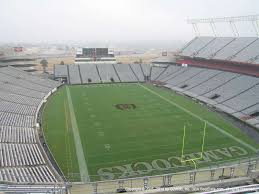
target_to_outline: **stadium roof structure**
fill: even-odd
[[[234,36],[239,36],[239,32],[237,27],[235,24],[235,23],[245,21],[251,22],[256,33],[256,36],[259,37],[259,25],[258,23],[259,19],[259,15],[250,15],[246,16],[240,16],[228,17],[214,18],[210,18],[192,19],[187,19],[187,23],[190,24],[192,24],[196,35],[199,36],[200,34],[199,28],[198,28],[197,24],[204,23],[206,23],[210,25],[213,32],[216,37],[217,35],[217,31],[215,23],[229,23],[230,26],[232,30]]]

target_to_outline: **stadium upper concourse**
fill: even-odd
[[[10,66],[0,66],[0,193],[117,193],[121,192],[136,193],[166,192],[171,193],[179,192],[186,193],[196,192],[205,193],[222,193],[259,192],[259,159],[258,155],[259,135],[259,37],[243,37],[235,36],[231,37],[197,36],[191,40],[174,56],[173,61],[164,60],[153,64],[120,64],[114,63],[114,55],[110,53],[112,63],[87,62],[87,64],[78,63],[69,65],[55,65],[53,72],[54,79],[43,78]],[[63,88],[69,98],[71,90],[67,88],[82,85],[90,88],[118,86],[118,88],[130,83],[143,83],[159,89],[144,88],[160,98],[169,101],[165,96],[179,96],[189,101],[220,115],[233,126],[237,126],[241,131],[236,134],[230,134],[231,130],[222,130],[215,126],[221,133],[251,150],[255,154],[222,164],[204,166],[196,169],[196,164],[193,160],[187,161],[195,164],[195,168],[177,172],[163,171],[168,173],[160,173],[152,175],[143,173],[140,169],[136,174],[144,176],[132,176],[111,180],[99,180],[95,181],[82,176],[74,180],[70,179],[74,174],[67,176],[61,166],[46,137],[43,118],[44,112],[49,102],[53,102],[52,97],[63,95],[59,93]],[[62,99],[60,104],[64,110],[66,118],[71,117],[69,122],[64,120],[65,125],[77,126],[75,114],[67,110],[66,103],[70,110],[74,109],[73,104]],[[132,101],[125,104],[119,103],[114,106],[127,111],[138,107]],[[228,150],[241,155],[242,150],[232,146]],[[183,108],[174,104],[174,106],[186,112],[190,111],[187,106]],[[226,155],[227,149],[220,150],[215,145],[214,149]],[[200,188],[218,188],[222,189],[201,191]],[[105,143],[105,150],[111,150],[111,144]],[[87,98],[85,93],[80,93],[80,97]],[[159,167],[156,162],[151,161],[153,166]],[[95,108],[86,102],[90,110]],[[127,164],[122,164],[129,169],[133,169]],[[96,115],[91,114],[87,116],[94,118]],[[78,146],[79,142],[74,142],[76,148]],[[245,138],[238,138],[241,133]],[[106,58],[108,53],[107,47],[105,53]],[[139,84],[139,88],[147,86]],[[199,120],[205,120],[196,115]],[[132,172],[125,170],[124,174]],[[99,137],[104,133],[98,132]],[[79,135],[73,131],[74,136]],[[62,152],[66,149],[64,144]],[[70,138],[64,135],[66,140]],[[144,166],[148,164],[141,162]],[[98,128],[98,123],[94,123]],[[162,91],[166,91],[164,95]]]

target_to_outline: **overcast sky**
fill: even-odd
[[[14,42],[67,41],[71,40],[78,41],[82,40],[87,41],[122,41],[145,40],[188,40],[194,36],[192,27],[186,23],[186,18],[197,18],[218,17],[259,14],[259,0],[0,0],[0,42]],[[244,31],[242,35],[255,35],[253,29],[249,23],[240,25],[240,29]],[[219,24],[218,31],[226,35],[231,32],[228,27]],[[204,34],[209,33],[210,29],[202,25],[199,27]]]

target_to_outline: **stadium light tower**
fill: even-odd
[[[215,37],[216,36],[217,36],[216,26],[215,23],[227,23],[229,24],[234,36],[238,37],[239,36],[239,32],[237,26],[236,28],[236,23],[239,22],[246,21],[251,22],[257,37],[259,37],[259,15],[249,15],[247,16],[240,16],[230,17],[212,18],[193,19],[187,19],[187,23],[190,24],[192,24],[196,36],[199,36],[200,34],[199,27],[198,29],[198,24],[205,23],[211,24],[210,25],[210,26]]]

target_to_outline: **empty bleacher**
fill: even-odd
[[[240,119],[250,117],[251,114],[256,113],[256,117],[253,116],[245,122],[258,127],[259,121],[259,117],[257,113],[259,114],[259,78],[245,75],[217,70],[207,69],[208,68],[186,67],[170,65],[160,76],[160,81],[164,83],[166,87],[170,88],[176,91],[195,98],[206,103],[211,105]],[[159,71],[157,69],[154,74]]]
[[[49,163],[47,163],[43,152],[38,141],[38,135],[35,126],[35,121],[38,107],[41,103],[45,96],[49,94],[54,88],[60,85],[58,82],[51,80],[41,78],[11,67],[2,67],[0,70],[0,182],[23,183],[52,183],[62,179],[52,172],[49,167]]]
[[[130,64],[130,66],[136,77],[137,77],[138,81],[143,82],[145,80],[143,72],[141,68],[140,64]]]
[[[190,80],[190,79],[203,71],[205,70],[201,68],[198,68],[186,67],[186,71],[185,71],[181,74],[178,75],[180,76],[176,76],[171,79],[170,79],[166,82],[170,85],[174,86],[179,84],[185,81]]]
[[[0,181],[5,182],[25,183],[50,183],[57,182],[57,180],[51,171],[48,166],[42,165],[44,166],[28,167],[8,168],[0,168]]]
[[[158,66],[152,66],[151,69],[151,80],[157,80],[161,74],[165,71],[167,67],[164,67],[160,66],[162,67]]]
[[[0,69],[0,81],[6,83],[10,83],[14,85],[16,85],[32,90],[45,93],[46,92],[50,91],[51,88],[34,83],[28,80],[24,80],[23,78],[17,76],[17,77],[12,76],[5,73],[6,68],[5,67]]]
[[[216,101],[219,103],[220,103],[242,93],[243,92],[259,83],[259,79],[254,77],[242,75],[243,76],[239,76],[234,79],[231,80],[223,85],[204,95],[205,97],[210,98],[216,94],[220,95],[218,96],[220,97],[213,99]]]
[[[144,76],[150,76],[151,72],[150,73],[151,69],[151,65],[149,64],[141,64],[141,66]]]
[[[187,56],[192,57],[198,54],[200,50],[207,46],[210,42],[214,40],[214,37],[196,37],[192,40],[182,49],[180,54],[183,56]]]
[[[36,133],[34,128],[19,127],[9,126],[0,126],[0,142],[5,143],[36,143]]]
[[[197,55],[195,57],[205,58],[208,59],[212,58],[215,54],[227,45],[231,43],[234,39],[233,37],[219,37],[214,39],[209,43],[211,44],[209,44],[199,51]]]
[[[82,83],[80,78],[79,69],[78,65],[68,65],[69,75],[69,83],[72,84],[80,84]]]
[[[17,114],[12,113],[8,112],[0,112],[0,125],[5,126],[9,126],[26,127],[33,127],[34,125],[34,116],[29,115]]]
[[[54,65],[54,71],[55,77],[68,77],[68,70],[67,65]]]
[[[172,72],[171,74],[167,76],[163,76],[163,74],[159,76],[164,78],[158,79],[163,82],[168,82],[168,80],[170,80],[178,76],[179,76],[186,71],[187,71],[190,69],[186,67],[185,68],[179,67],[176,71],[172,71]]]
[[[28,115],[32,116],[36,114],[36,111],[37,107],[30,106],[26,105],[19,104],[7,101],[1,100],[0,101],[0,112],[5,112],[17,114]]]
[[[175,73],[180,70],[181,70],[181,67],[180,66],[170,65],[166,68],[166,70],[156,79],[160,81],[161,81],[163,80],[169,76]]]
[[[26,105],[31,106],[35,106],[35,107],[40,103],[40,99],[27,96],[19,95],[20,94],[8,93],[0,90],[0,99],[4,100],[5,101],[14,102],[14,103]]]
[[[95,64],[93,64],[81,65],[83,64],[79,65],[80,70],[82,78],[82,82],[85,83],[100,83],[101,81]]]
[[[187,44],[178,55],[185,57],[192,57],[198,59],[205,59],[222,60],[240,63],[255,64],[259,64],[259,38],[255,37],[216,37],[218,38],[212,37],[196,37]]]
[[[178,84],[176,85],[179,87],[183,89],[184,90],[190,90],[190,89],[195,87],[207,81],[213,77],[218,75],[219,74],[223,72],[216,70],[203,69],[205,70],[201,72],[191,79]]]
[[[137,78],[132,70],[128,64],[114,64],[114,67],[119,77],[121,82],[137,82],[138,80],[138,78]]]
[[[10,75],[17,78],[23,79],[30,82],[35,83],[38,85],[50,88],[50,89],[55,87],[59,86],[59,83],[55,81],[48,79],[47,79],[32,75],[28,76],[28,73],[27,73],[16,68],[10,67],[6,68],[3,68],[3,73]]]
[[[228,60],[232,59],[235,55],[250,44],[258,38],[254,37],[238,37],[240,38],[235,38],[235,40],[226,45],[226,46],[216,53],[216,54],[213,58],[213,59]]]
[[[216,75],[218,76],[213,77],[205,82],[202,82],[204,83],[197,85],[199,86],[194,87],[191,89],[189,91],[197,95],[203,95],[211,91],[212,91],[217,88],[234,78],[240,75],[237,74],[228,72],[223,72],[223,73]]]
[[[0,167],[12,167],[25,166],[29,166],[45,164],[45,161],[43,157],[37,144],[27,144],[7,143],[0,143],[0,151],[1,149],[0,156]]]
[[[259,103],[259,85],[257,85],[244,92],[243,93],[238,95],[235,97],[224,102],[223,104],[231,108],[236,111],[240,111],[247,108],[248,107],[250,107],[258,103]],[[257,81],[259,81],[258,79]]]
[[[150,76],[151,65],[147,64],[82,64],[78,65],[55,65],[54,72],[55,79],[67,77],[68,83],[73,84],[82,84],[99,83],[122,82],[142,82],[146,79],[145,76]]]
[[[253,63],[257,58],[256,58],[259,54],[259,39],[256,39],[256,40],[252,42],[252,43],[248,45],[250,46],[245,47],[239,52],[230,60],[234,61],[243,62]]]
[[[38,99],[42,99],[45,95],[45,93],[43,92],[32,90],[24,87],[27,87],[25,86],[20,86],[10,83],[12,82],[5,81],[1,81],[1,77],[0,79],[0,90],[3,92],[14,94],[18,94],[19,95],[33,98]]]
[[[97,64],[97,66],[101,79],[103,83],[108,82],[120,82],[120,80],[112,64]]]

